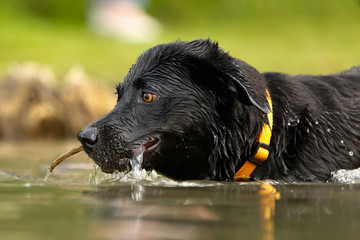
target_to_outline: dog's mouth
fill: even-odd
[[[151,137],[153,138],[148,139],[148,141],[144,144],[143,145],[145,149],[145,152],[149,152],[156,149],[160,143],[160,138],[156,137]]]
[[[159,137],[152,137],[144,139],[137,144],[133,145],[137,146],[132,149],[123,152],[117,156],[112,156],[111,159],[106,160],[93,158],[96,164],[100,166],[102,171],[106,173],[112,173],[115,171],[130,171],[132,167],[131,166],[131,160],[140,154],[143,154],[143,156],[147,156],[157,149],[161,141]]]

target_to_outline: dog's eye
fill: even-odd
[[[143,93],[142,97],[143,101],[147,102],[148,103],[154,101],[157,97],[157,95],[155,94],[150,93],[146,92],[144,93]]]

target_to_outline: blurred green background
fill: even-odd
[[[35,61],[48,66],[54,70],[60,79],[73,64],[81,64],[89,74],[110,85],[122,79],[139,54],[149,47],[159,43],[177,40],[191,40],[199,38],[210,38],[218,42],[222,48],[233,56],[242,59],[255,67],[260,71],[279,71],[295,74],[305,73],[318,74],[334,73],[360,64],[360,0],[296,0],[292,1],[286,0],[196,0],[168,1],[164,0],[142,1],[145,10],[162,24],[162,31],[158,38],[150,42],[140,44],[124,42],[100,36],[91,31],[86,22],[86,12],[89,2],[85,0],[0,0],[0,75],[4,74],[6,68],[13,62]]]

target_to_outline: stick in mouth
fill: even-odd
[[[54,168],[58,165],[63,161],[73,155],[82,151],[83,151],[83,150],[82,146],[77,146],[79,147],[74,148],[71,150],[66,152],[60,156],[51,164],[49,168],[48,167],[49,172],[53,172]]]

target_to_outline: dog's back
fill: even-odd
[[[342,168],[350,169],[360,167],[360,65],[340,73],[328,75],[302,75],[292,76],[280,73],[263,73],[274,101],[274,132],[272,142],[279,145],[275,149],[275,162],[283,162],[289,172],[297,172],[298,176],[290,174],[276,173],[271,178],[284,178],[288,180],[326,180],[330,172]]]

